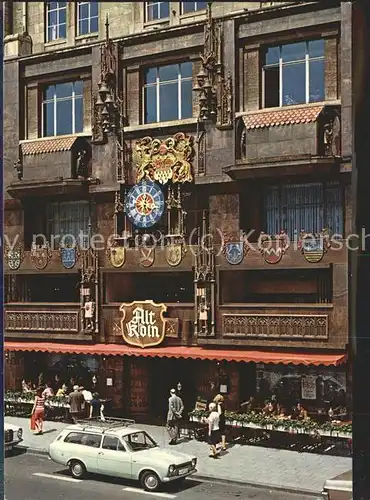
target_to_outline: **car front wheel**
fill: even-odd
[[[70,463],[69,467],[72,477],[76,479],[81,479],[85,476],[86,472],[86,469],[83,463],[79,461],[75,460]]]
[[[142,475],[140,479],[141,485],[142,486],[144,490],[152,492],[157,491],[160,487],[160,481],[156,473],[155,473],[151,471],[147,471],[142,474]]]

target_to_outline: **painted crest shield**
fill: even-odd
[[[171,266],[174,267],[178,266],[181,263],[183,255],[182,245],[180,244],[169,244],[168,246],[167,244],[165,251],[167,263]]]
[[[75,266],[77,259],[77,249],[74,247],[71,248],[67,247],[61,247],[60,250],[61,261],[63,265],[66,269],[71,269]]]
[[[310,263],[317,263],[321,261],[326,251],[329,246],[327,233],[323,231],[319,234],[307,233],[302,232],[301,234],[300,245],[302,253],[306,261]]]
[[[134,346],[143,348],[156,346],[162,343],[165,337],[166,325],[166,319],[162,316],[167,309],[166,304],[158,304],[150,300],[128,303],[124,303],[119,307],[122,314],[121,323],[121,330],[123,338],[127,343]]]
[[[148,267],[152,266],[155,260],[155,248],[153,247],[140,247],[140,255],[141,253],[140,261],[140,265],[143,267]]]
[[[38,245],[33,241],[30,254],[31,261],[34,266],[37,270],[41,270],[45,268],[48,264],[51,258],[52,254],[49,246],[47,243],[44,245]]]
[[[242,242],[227,242],[225,245],[225,254],[227,262],[232,265],[237,265],[241,263],[244,257],[244,243]]]
[[[6,248],[4,254],[4,259],[8,266],[11,270],[18,270],[23,260],[23,251],[21,247],[17,246],[13,248]]]
[[[125,262],[126,258],[126,251],[125,247],[113,247],[109,249],[108,254],[109,260],[112,266],[116,268],[119,268],[123,266]]]
[[[283,256],[287,250],[289,246],[289,242],[288,237],[285,231],[281,231],[281,233],[277,235],[268,235],[262,232],[258,241],[258,246],[263,257],[266,263],[271,264],[276,264],[280,262]]]

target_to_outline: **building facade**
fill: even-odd
[[[252,394],[264,398],[275,392],[289,404],[299,399],[318,409],[349,392],[351,381],[348,356],[348,246],[345,239],[351,232],[351,5],[338,2],[212,2],[134,2],[130,3],[66,2],[5,3],[4,80],[5,284],[6,388],[19,390],[22,379],[81,373],[95,379],[99,392],[124,413],[145,418],[164,416],[169,389],[181,381],[189,410],[198,397],[208,397],[210,380],[228,396],[228,408],[235,409]]]

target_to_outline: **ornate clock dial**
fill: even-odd
[[[164,211],[164,197],[161,188],[154,182],[144,180],[132,187],[127,196],[125,206],[127,215],[130,221],[138,228],[147,228],[156,224],[160,219]]]

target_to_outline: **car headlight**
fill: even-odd
[[[176,468],[175,465],[170,465],[168,470],[168,474],[171,475],[175,472]]]
[[[195,457],[194,459],[192,459],[191,463],[193,468],[197,467],[196,466],[197,460]]]
[[[22,428],[19,428],[17,432],[17,435],[18,439],[21,439],[23,434],[23,432]]]

